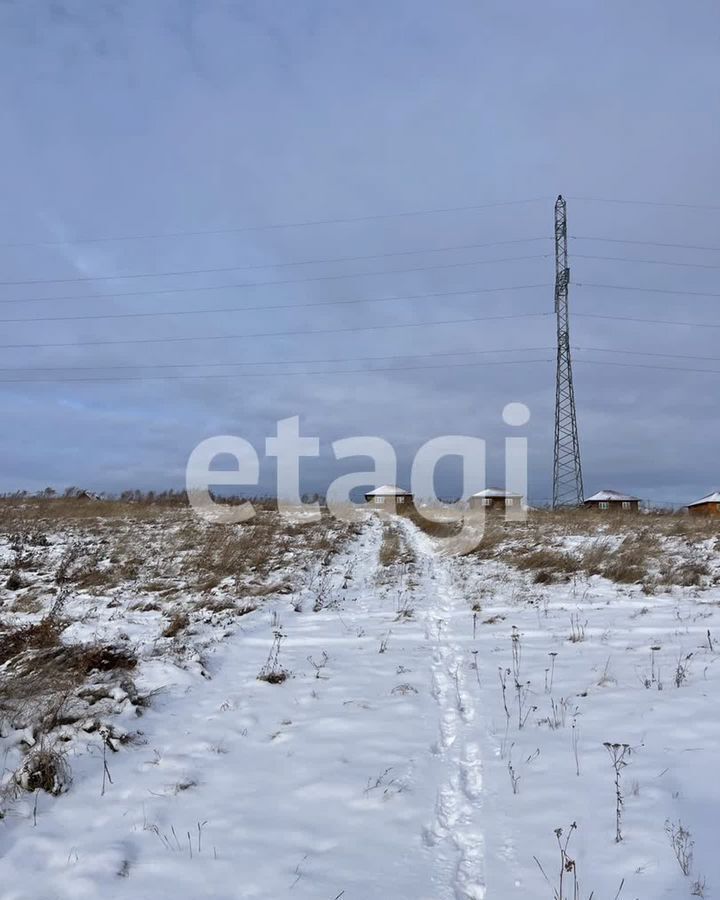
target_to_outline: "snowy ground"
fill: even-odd
[[[63,794],[19,792],[0,821],[0,896],[3,900],[73,898],[297,898],[301,900],[499,900],[558,897],[561,857],[554,829],[562,828],[580,885],[577,898],[644,900],[720,895],[720,863],[715,852],[720,788],[714,778],[720,756],[720,667],[715,640],[720,592],[711,573],[698,585],[657,590],[576,573],[568,580],[537,584],[532,573],[508,566],[501,554],[444,555],[411,521],[372,518],[322,556],[297,552],[294,578],[282,568],[267,577],[284,585],[267,591],[252,613],[226,616],[195,612],[183,651],[161,633],[168,615],[137,603],[115,619],[99,601],[63,634],[63,642],[108,633],[142,647],[132,681],[141,697],[161,686],[139,719],[130,700],[117,692],[104,720],[134,739],[111,750],[94,729],[83,739],[76,730],[65,746],[73,781]],[[28,748],[6,723],[1,731],[7,781]],[[683,874],[668,833],[681,824],[694,844],[688,875]],[[621,841],[617,841],[617,796],[611,753],[621,754],[627,745],[619,773]],[[567,865],[561,899],[573,898],[573,865]],[[568,536],[562,546],[577,547],[586,538]],[[715,552],[712,540],[701,546],[706,556]],[[248,602],[235,584],[236,603]]]

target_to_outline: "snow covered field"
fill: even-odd
[[[720,743],[719,543],[710,529],[686,530],[667,519],[602,531],[574,522],[497,526],[477,552],[455,557],[408,519],[369,516],[361,526],[281,526],[266,513],[249,541],[221,545],[176,515],[131,522],[118,542],[118,524],[83,521],[49,529],[5,536],[3,583],[17,576],[0,594],[0,750],[3,760],[0,836],[0,898],[297,898],[301,900],[507,900],[512,897],[647,900],[719,895],[720,863],[717,858]],[[44,697],[22,666],[28,655],[42,676],[49,656],[73,675]],[[60,753],[53,779],[40,790],[39,754]],[[55,602],[56,629],[48,628],[48,611]]]

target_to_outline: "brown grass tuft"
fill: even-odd
[[[185,611],[179,610],[173,613],[168,624],[162,633],[163,636],[168,638],[175,637],[186,629],[189,624],[189,616]]]
[[[56,797],[67,789],[71,781],[70,769],[64,754],[56,749],[39,746],[29,751],[25,757],[21,766],[14,776],[15,783],[24,790],[31,792],[42,790]]]
[[[10,661],[16,657],[29,651],[45,650],[57,647],[60,641],[60,635],[67,625],[52,614],[48,614],[38,622],[17,628],[6,625],[0,627],[0,665]]]

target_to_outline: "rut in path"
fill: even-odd
[[[484,881],[484,844],[482,826],[482,766],[472,685],[477,671],[468,636],[469,607],[455,580],[453,559],[438,552],[430,539],[405,519],[402,526],[406,539],[416,554],[421,582],[420,590],[426,597],[425,634],[432,647],[432,692],[439,710],[439,731],[437,743],[430,749],[438,759],[438,786],[434,814],[424,833],[426,842],[435,852],[439,883],[448,887],[447,896],[462,900],[483,900],[486,895]]]

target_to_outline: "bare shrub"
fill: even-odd
[[[665,826],[665,830],[668,836],[674,853],[682,872],[684,876],[689,876],[692,868],[694,842],[690,833],[683,825],[681,821],[673,822],[666,820]]]
[[[19,769],[14,775],[14,782],[22,789],[29,792],[42,790],[52,795],[57,796],[67,790],[71,782],[71,773],[65,754],[54,748],[38,746],[27,753]]]
[[[578,826],[573,821],[563,838],[563,828],[555,828],[554,833],[556,838],[559,854],[558,874],[557,881],[551,882],[542,865],[535,855],[533,858],[548,885],[552,890],[553,900],[581,900],[585,895],[581,893],[576,861],[569,853],[569,845],[573,834]],[[623,878],[614,899],[618,900],[624,884]],[[592,891],[588,896],[588,900],[592,900],[596,893]]]
[[[55,575],[55,580],[58,585],[64,585],[71,580],[73,567],[82,554],[82,544],[77,541],[73,541],[63,554],[57,568]]]
[[[412,605],[412,596],[401,592],[397,601],[397,606],[396,621],[406,621],[411,620],[414,616],[415,611]]]
[[[512,672],[518,711],[518,728],[522,730],[530,714],[536,711],[537,707],[529,704],[530,686],[530,681],[524,679],[521,673],[522,665],[522,635],[514,625],[511,632]],[[503,699],[505,702],[505,686],[503,682]],[[501,683],[504,681],[501,675]]]
[[[516,795],[519,793],[519,782],[521,778],[514,767],[512,761],[512,750],[515,744],[511,744],[508,755],[508,761],[507,768],[511,783],[512,792]]]
[[[571,632],[569,636],[569,640],[574,643],[584,642],[585,638],[585,632],[587,625],[587,620],[581,620],[579,611],[570,615]]]
[[[691,661],[693,653],[682,654],[682,651],[677,660],[674,676],[675,687],[679,688],[689,679]]]
[[[286,637],[279,628],[274,633],[273,642],[265,664],[257,675],[257,679],[272,684],[280,684],[287,680],[290,673],[280,665],[279,659],[282,640]]]
[[[572,705],[572,701],[568,698],[561,698],[557,702],[552,696],[550,699],[550,715],[549,715],[538,720],[538,725],[546,725],[552,730],[557,730],[565,727],[568,713],[571,709]],[[572,716],[577,716],[577,708],[573,711]]]
[[[20,574],[17,570],[13,570],[6,581],[4,586],[11,591],[16,591],[24,587],[24,582]]]
[[[615,842],[619,843],[623,840],[622,833],[622,813],[624,806],[624,796],[621,783],[621,773],[623,769],[629,765],[629,759],[632,753],[632,748],[626,744],[604,742],[604,745],[609,754],[614,773],[615,795],[615,809],[616,829]]]
[[[315,670],[315,678],[319,679],[326,676],[322,676],[322,670],[327,667],[330,659],[326,651],[323,650],[321,659],[319,661],[315,661],[312,655],[308,655],[307,659]],[[397,689],[393,689],[394,692]]]

